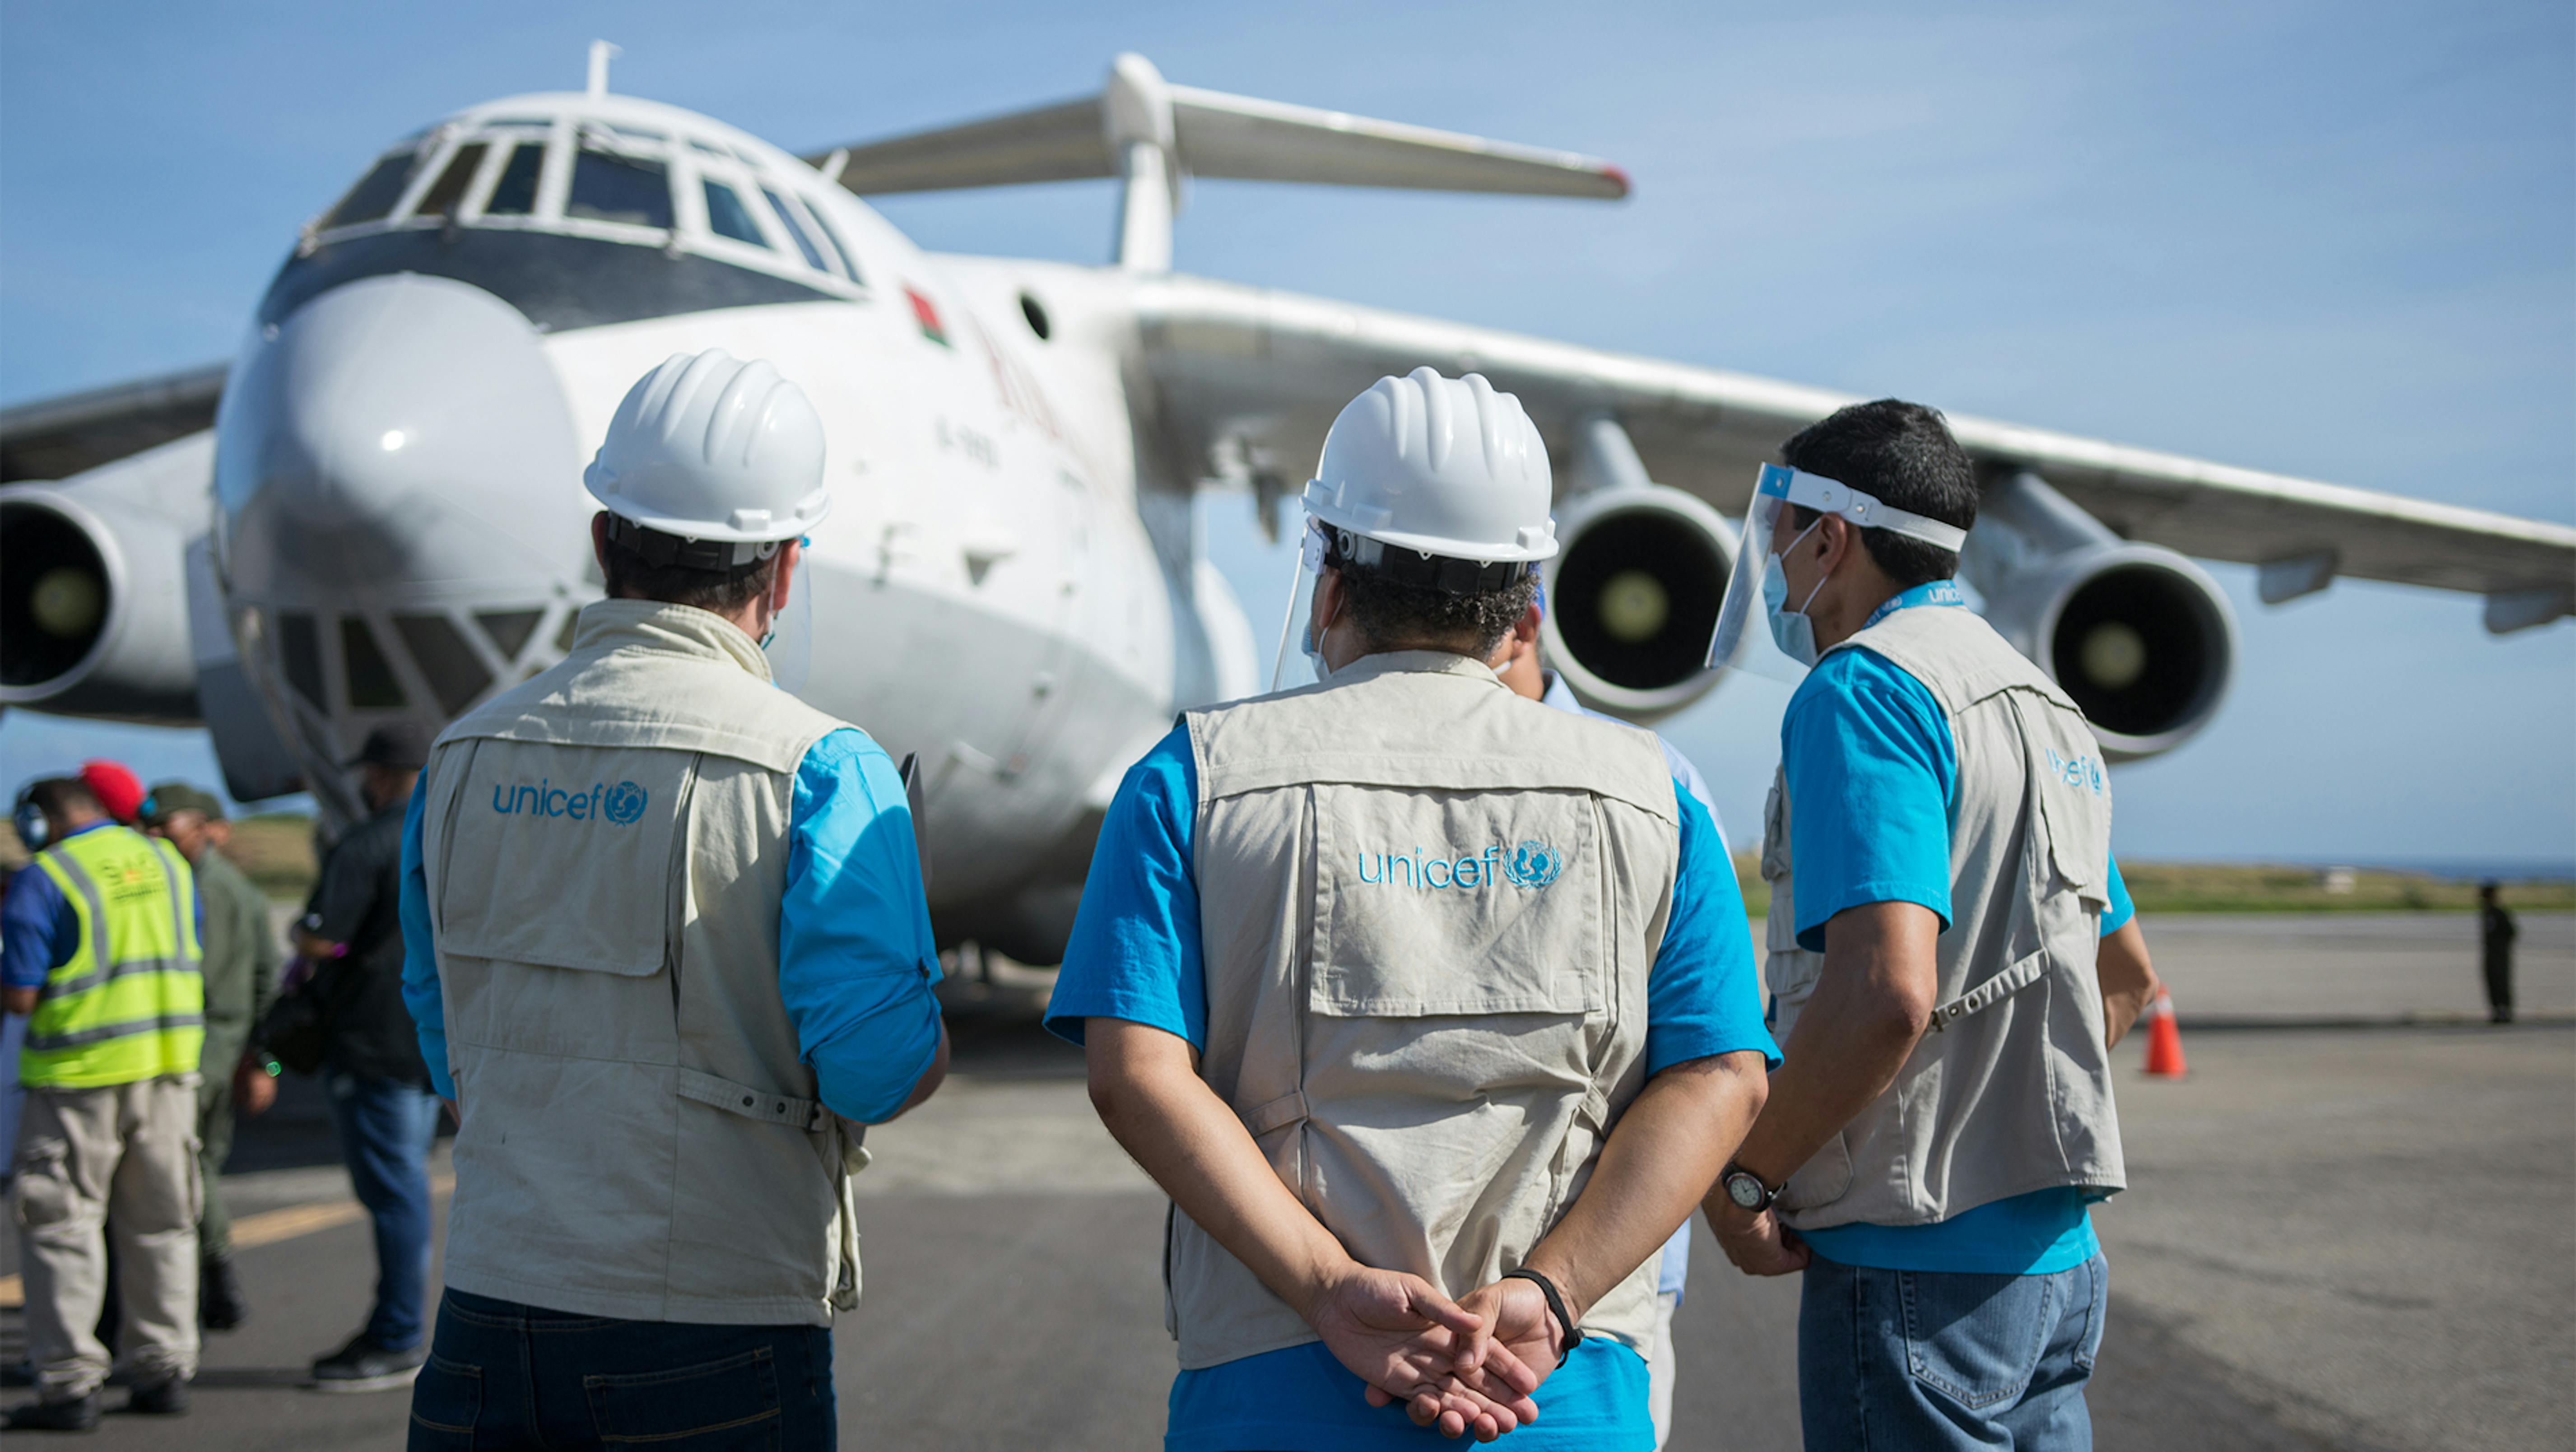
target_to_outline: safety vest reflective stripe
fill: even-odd
[[[19,1066],[22,1083],[92,1088],[194,1070],[203,1041],[202,954],[194,929],[194,877],[171,845],[113,825],[81,834],[44,851],[37,860],[73,908],[79,931],[73,955],[50,973],[30,1023]]]
[[[178,957],[157,958],[139,958],[109,963],[102,967],[94,966],[78,977],[66,979],[59,972],[48,978],[45,988],[49,995],[69,995],[83,992],[138,973],[170,971],[201,971],[201,963]]]
[[[35,1050],[53,1050],[106,1042],[155,1030],[202,1028],[204,1020],[201,1013],[168,1013],[147,1018],[114,1022],[88,1028],[47,1035],[28,1034],[25,1047]]]

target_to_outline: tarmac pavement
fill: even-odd
[[[2442,1022],[2483,1016],[2467,919],[2170,919],[2149,924],[2150,941],[2182,1007],[2190,1078],[2147,1081],[2126,1044],[2119,1090],[2132,1189],[2096,1212],[2113,1273],[2112,1312],[2091,1399],[2103,1449],[2524,1448],[2576,1443],[2576,1037],[2559,1005],[2576,1005],[2576,916],[2525,917],[2523,998],[2544,1020],[2505,1028]],[[1173,1364],[1157,1277],[1164,1203],[1091,1116],[1075,1054],[1006,1012],[957,1017],[957,1073],[922,1111],[872,1133],[863,1211],[866,1299],[835,1328],[842,1427],[852,1447],[1128,1449],[1156,1445]],[[319,1092],[297,1083],[277,1111],[245,1132],[226,1186],[247,1243],[238,1256],[255,1315],[241,1331],[210,1338],[193,1414],[182,1423],[110,1414],[93,1447],[343,1448],[399,1446],[409,1410],[404,1393],[322,1395],[297,1386],[311,1357],[334,1348],[364,1317],[374,1270],[369,1235],[337,1168]],[[1676,1448],[1795,1448],[1795,1278],[1751,1282],[1729,1268],[1700,1227],[1681,1325]],[[23,1349],[19,1312],[0,1309],[0,1360]],[[0,1302],[12,1301],[17,1246],[0,1247]]]

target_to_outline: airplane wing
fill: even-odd
[[[64,478],[211,427],[227,370],[225,364],[214,364],[0,409],[0,484]]]
[[[1605,412],[1624,426],[1651,475],[1733,514],[1745,508],[1755,470],[1798,428],[1857,398],[1825,390],[1206,279],[1173,275],[1138,282],[1138,317],[1146,367],[1158,388],[1165,429],[1216,477],[1302,481],[1341,405],[1380,376],[1428,364],[1452,375],[1473,369],[1520,396],[1562,464],[1578,421]],[[2266,566],[2264,596],[2286,600],[2341,575],[2483,594],[2488,629],[2503,633],[2576,613],[2576,528],[2238,467],[1969,416],[1951,415],[1953,432],[1986,469],[2034,472],[2121,535],[2203,558]]]

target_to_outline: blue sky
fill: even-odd
[[[1571,7],[1562,4],[1038,7],[733,5],[147,6],[0,4],[0,401],[16,401],[225,356],[299,221],[325,205],[386,141],[463,104],[512,91],[577,87],[591,36],[621,42],[617,89],[698,108],[798,150],[1090,91],[1117,50],[1142,50],[1173,80],[1597,153],[1628,168],[1638,192],[1618,206],[1207,182],[1194,188],[1177,237],[1182,269],[2001,417],[2290,473],[2576,522],[2576,14],[2563,4],[1888,5]],[[2244,667],[2219,721],[2180,752],[2118,772],[2117,847],[2131,857],[2576,857],[2576,625],[2488,638],[2471,599],[2348,582],[2279,610],[2258,605],[2247,571],[2220,567],[2244,626]],[[1112,221],[1106,182],[894,200],[886,213],[930,248],[1102,261]],[[1717,785],[1723,814],[1748,830],[1775,757],[1780,689],[1744,680],[1665,725]],[[12,781],[84,753],[119,751],[148,769],[210,771],[201,737],[15,715],[0,723],[0,776]],[[1280,589],[1239,499],[1213,499],[1210,535],[1256,620],[1268,621]]]

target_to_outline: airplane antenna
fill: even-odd
[[[607,95],[609,59],[622,53],[622,48],[604,39],[594,39],[589,45],[586,95],[594,99]]]

